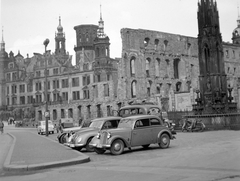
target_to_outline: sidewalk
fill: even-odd
[[[90,161],[90,158],[84,154],[80,152],[76,151],[64,146],[53,140],[44,136],[42,136],[26,131],[18,132],[5,133],[13,139],[13,142],[11,146],[3,166],[4,171],[21,171],[36,170],[50,168],[83,163]]]

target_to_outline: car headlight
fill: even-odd
[[[96,136],[97,139],[100,139],[101,135],[100,137],[100,133],[99,132]]]
[[[76,138],[76,140],[78,143],[81,142],[82,138],[80,136]]]
[[[108,131],[107,135],[107,139],[111,138],[111,135]]]

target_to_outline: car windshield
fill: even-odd
[[[104,121],[93,121],[90,125],[89,127],[96,128],[101,128],[103,124]]]
[[[119,123],[118,128],[124,128],[129,127],[127,128],[132,128],[133,126],[134,121],[133,120],[128,118],[129,119],[121,119]]]

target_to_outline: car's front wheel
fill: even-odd
[[[163,133],[160,138],[159,146],[164,149],[169,147],[170,143],[170,139],[168,135],[169,134]]]
[[[94,148],[94,150],[97,154],[101,154],[105,153],[106,150],[99,148]]]
[[[119,155],[123,152],[124,148],[124,144],[122,140],[118,139],[119,140],[115,140],[112,144],[110,150],[113,155]]]

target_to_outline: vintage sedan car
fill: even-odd
[[[94,151],[94,149],[88,146],[91,140],[100,130],[113,129],[117,128],[118,124],[121,119],[121,117],[105,117],[103,118],[97,118],[93,120],[92,121],[89,127],[83,128],[73,134],[65,145],[69,146],[78,150],[80,150],[85,147],[87,151]]]
[[[148,148],[150,144],[158,144],[162,148],[168,148],[170,144],[170,139],[176,138],[172,134],[170,130],[165,126],[163,121],[159,117],[152,115],[135,115],[137,116],[132,116],[124,118],[120,121],[117,129],[101,130],[92,140],[89,144],[89,146],[94,148],[95,152],[99,154],[103,154],[106,150],[110,150],[113,155],[117,155],[121,154],[124,150],[124,148],[130,148],[137,146],[141,146],[144,148]]]
[[[136,105],[131,105],[125,106],[121,108],[120,109],[118,112],[118,116],[123,117],[127,117],[137,115],[155,115],[160,117],[161,115],[161,111],[159,106],[158,105],[148,104],[134,104]]]

